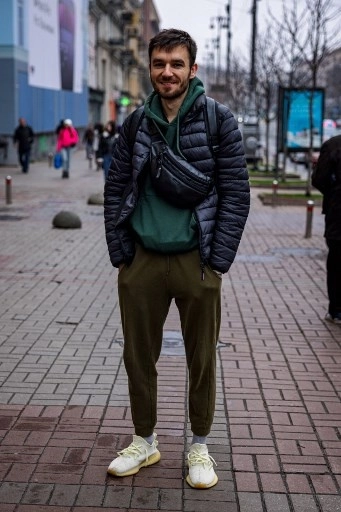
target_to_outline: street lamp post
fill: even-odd
[[[227,75],[228,76],[230,72],[230,67],[231,47],[231,20],[232,4],[232,0],[229,0],[227,5],[226,3],[227,23],[227,65],[226,69]]]
[[[217,53],[217,68],[216,83],[218,84],[220,83],[221,73],[221,29],[223,28],[227,28],[227,18],[223,16],[219,16],[211,18],[210,28],[213,29],[215,28],[215,22],[216,20],[217,32],[217,36],[215,42],[216,42],[215,46]]]
[[[206,43],[205,47],[207,51],[208,67],[208,82],[211,84],[215,82],[216,81],[215,72],[216,72],[215,65],[215,57],[216,41],[213,37],[213,39],[209,39]]]
[[[255,99],[256,77],[256,73],[255,69],[256,61],[255,63],[256,57],[256,50],[257,28],[257,0],[253,0],[253,4],[251,12],[252,16],[252,34],[251,55],[251,59],[250,82],[250,92],[251,102],[255,107]]]
[[[228,0],[228,2],[226,5],[227,33],[227,50],[226,71],[226,82],[227,86],[229,85],[230,73],[231,48],[231,22],[232,4],[232,0]]]

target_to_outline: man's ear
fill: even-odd
[[[191,68],[190,73],[190,77],[191,79],[195,77],[198,69],[198,64],[195,63]]]

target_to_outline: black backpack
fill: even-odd
[[[208,142],[209,147],[213,158],[215,159],[215,155],[219,148],[218,120],[217,106],[217,102],[212,98],[206,96],[205,113],[205,123]],[[132,113],[131,116],[129,131],[129,142],[131,147],[133,146],[136,136],[139,127],[144,116],[144,106],[141,106]]]

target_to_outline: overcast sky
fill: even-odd
[[[218,16],[226,16],[226,7],[227,1],[211,0],[153,0],[161,20],[161,28],[177,28],[187,30],[196,41],[198,45],[198,63],[204,63],[207,57],[208,50],[204,47],[208,44],[212,51],[211,39],[217,37],[217,24],[215,21],[215,29],[210,29],[211,18],[214,22]],[[252,32],[252,18],[251,14],[252,0],[230,0],[232,9],[231,15],[232,27],[231,32],[232,36],[231,41],[231,52],[235,54],[240,52],[249,59],[250,55],[250,47]],[[259,31],[265,24],[269,3],[273,12],[279,14],[282,12],[282,0],[258,0],[257,5],[257,20],[259,27]],[[221,29],[221,54],[222,64],[225,63],[227,42],[226,37],[227,33],[227,29]]]
[[[197,60],[200,65],[206,63],[209,50],[204,47],[208,44],[212,53],[211,39],[217,37],[217,23],[214,29],[210,29],[210,21],[220,16],[226,16],[226,7],[228,0],[223,1],[217,0],[153,0],[161,20],[161,28],[177,28],[185,30],[194,38],[198,45],[198,55]],[[231,18],[231,35],[231,53],[235,55],[241,54],[250,61],[252,30],[252,23],[251,8],[254,0],[229,0],[232,7]],[[257,21],[259,33],[265,29],[269,7],[277,19],[281,19],[282,9],[282,0],[257,0]],[[225,68],[227,42],[226,38],[227,30],[222,28],[221,35],[221,66]],[[305,0],[299,0],[299,5],[305,6]],[[293,0],[285,0],[289,7]],[[334,6],[339,5],[340,0],[335,0]]]

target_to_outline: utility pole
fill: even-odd
[[[226,22],[226,18],[222,16],[218,16],[215,18],[211,18],[210,26],[211,30],[215,28],[215,21],[216,19],[217,27],[217,36],[215,40],[214,39],[215,47],[215,48],[217,52],[217,64],[216,83],[220,85],[221,73],[221,29],[226,28],[227,26]]]
[[[251,12],[252,16],[252,35],[251,56],[251,60],[250,83],[250,95],[253,99],[254,107],[255,105],[255,95],[256,81],[255,62],[256,50],[257,28],[257,0],[253,0],[253,4]]]
[[[226,82],[227,86],[229,84],[230,76],[230,71],[231,49],[231,22],[232,0],[228,0],[228,3],[226,4],[227,22],[227,52],[226,73]]]
[[[256,62],[256,48],[257,26],[257,0],[253,0],[253,4],[251,12],[252,16],[252,34],[251,57],[249,102],[247,116],[244,117],[243,129],[242,132],[247,161],[253,161],[254,165],[254,168],[257,168],[258,162],[258,148],[260,144],[260,134],[258,114],[256,102],[256,72],[255,68]]]

